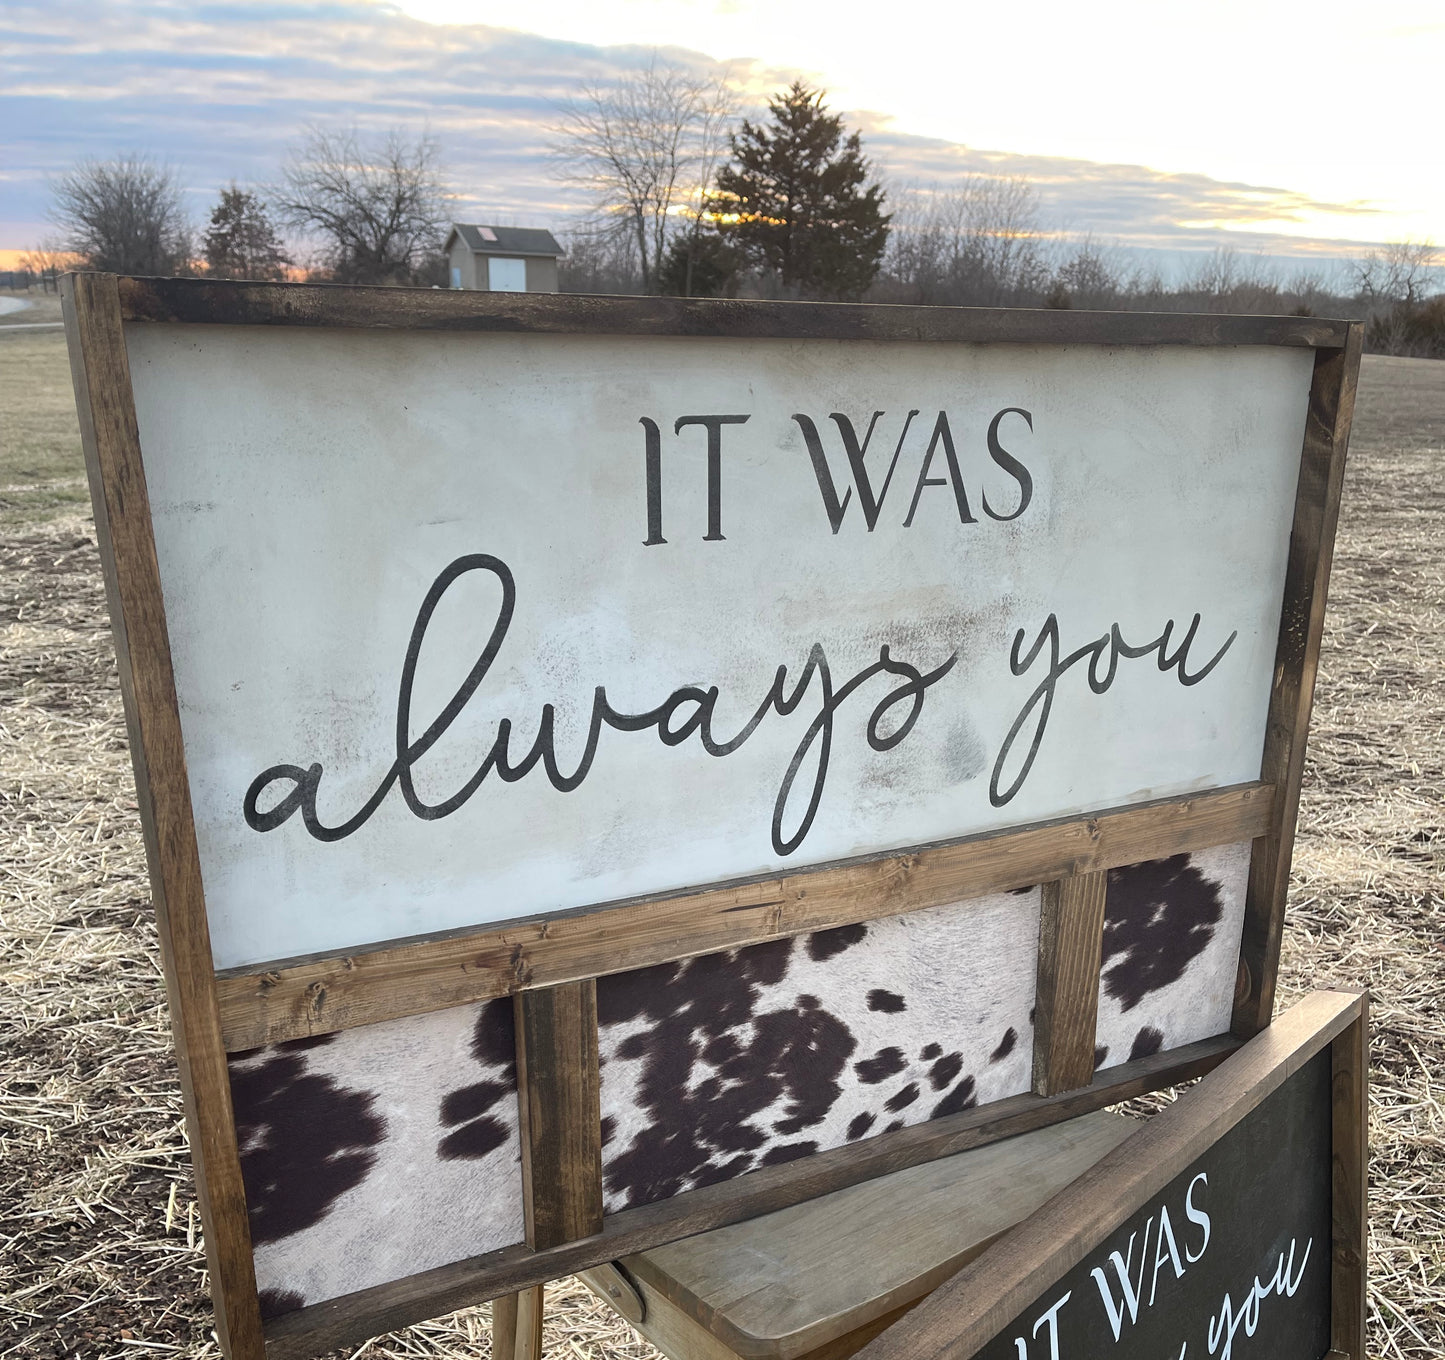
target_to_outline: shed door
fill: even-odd
[[[489,284],[491,291],[526,291],[525,260],[520,258],[491,257],[487,260]]]

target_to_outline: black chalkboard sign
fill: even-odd
[[[1108,1355],[1120,1359],[1269,1356],[1271,1360],[1318,1360],[1330,1347],[1330,1054],[1325,1050],[1314,1058],[1073,1269],[1037,1304],[1024,1311],[979,1353],[980,1360],[1070,1360]]]
[[[1279,1360],[1364,1359],[1365,998],[1357,994],[1320,992],[1301,1002],[1196,1087],[860,1353],[860,1360],[965,1360]]]

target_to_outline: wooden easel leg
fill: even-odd
[[[492,1304],[492,1360],[540,1360],[542,1350],[543,1286],[538,1286],[495,1299]]]

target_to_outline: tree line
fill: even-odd
[[[1367,320],[1370,349],[1445,358],[1445,297],[1433,285],[1439,256],[1430,243],[1395,243],[1356,261],[1347,284],[1306,269],[1289,278],[1230,249],[1213,251],[1184,277],[1170,282],[1089,238],[1071,240],[1047,229],[1038,192],[1024,179],[972,174],[933,188],[886,186],[857,132],[828,108],[825,92],[797,81],[771,97],[761,118],[742,117],[729,81],[655,62],[611,84],[584,87],[558,114],[549,143],[554,171],[591,198],[591,211],[567,230],[559,280],[564,291],[972,305],[1348,315]],[[176,172],[141,156],[81,163],[55,184],[51,210],[60,235],[26,262],[43,277],[67,259],[114,272],[268,279],[303,277],[346,283],[444,285],[447,275],[440,250],[453,199],[435,138],[394,131],[369,141],[355,132],[312,128],[288,155],[274,186],[223,188],[199,232],[189,221]],[[289,242],[309,243],[304,263]]]

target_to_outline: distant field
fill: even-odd
[[[157,1355],[213,1358],[205,1277],[122,714],[61,333],[0,331],[0,834],[7,849],[0,872],[0,1232],[7,1297],[0,1301],[0,1360]],[[1282,1002],[1313,985],[1367,985],[1373,990],[1370,1357],[1416,1360],[1445,1356],[1445,979],[1445,363],[1368,357],[1364,364],[1316,701],[1283,965]],[[545,1355],[572,1360],[657,1360],[655,1352],[573,1280],[549,1287]],[[373,1341],[337,1360],[482,1360],[490,1354],[485,1307]]]
[[[18,331],[7,335],[0,326],[0,532],[45,522],[62,513],[73,513],[89,503],[64,337],[61,331]]]
[[[15,292],[0,289],[0,328],[11,325],[31,325],[35,323],[56,322],[61,321],[61,304],[57,294],[28,290]],[[5,299],[26,304],[15,310],[10,310]]]

